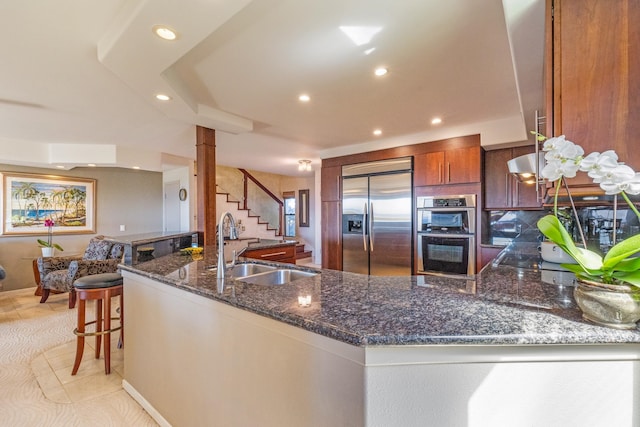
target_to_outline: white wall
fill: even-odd
[[[16,172],[90,178],[96,179],[96,233],[80,234],[54,235],[54,241],[63,247],[65,251],[57,255],[82,255],[91,237],[97,234],[112,236],[161,231],[163,223],[162,186],[162,173],[120,168],[77,168],[67,171],[39,168],[24,167],[12,165],[0,165],[0,172]],[[1,284],[3,290],[21,289],[35,286],[32,264],[32,260],[42,255],[36,240],[44,235],[13,236],[3,234],[0,238],[0,261],[7,273],[7,277]],[[126,225],[126,232],[120,232],[120,225]]]
[[[179,181],[181,189],[185,189],[187,192],[187,199],[184,201],[180,201],[180,229],[177,231],[185,231],[196,230],[196,193],[195,180],[193,174],[193,167],[182,167],[163,172],[163,185],[164,185],[170,182]],[[163,221],[163,229],[165,229]]]

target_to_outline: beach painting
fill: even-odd
[[[55,223],[52,229],[53,234],[95,233],[95,180],[82,178],[2,172],[3,190],[2,205],[3,219],[3,226],[2,233],[8,235],[47,234],[48,229],[44,224],[45,220],[50,219]]]

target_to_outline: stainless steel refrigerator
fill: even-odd
[[[343,271],[382,276],[412,275],[412,157],[402,158],[344,166],[342,170],[343,182],[342,204],[343,208],[342,225]]]

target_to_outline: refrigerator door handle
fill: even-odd
[[[373,224],[374,220],[373,217],[374,215],[373,202],[370,203],[369,219],[369,223],[370,247],[370,252],[373,252],[374,248],[374,235]]]
[[[366,253],[367,249],[366,230],[367,208],[367,204],[365,201],[363,209],[363,223],[361,228],[362,228],[363,245],[363,249]]]

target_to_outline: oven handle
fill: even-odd
[[[419,237],[420,236],[424,236],[441,237],[451,238],[468,239],[473,238],[476,236],[474,234],[470,234],[448,233],[434,233],[422,232],[418,232]]]
[[[363,249],[366,253],[367,250],[366,233],[367,208],[367,204],[365,201],[363,209],[363,220],[362,229],[363,245]]]

